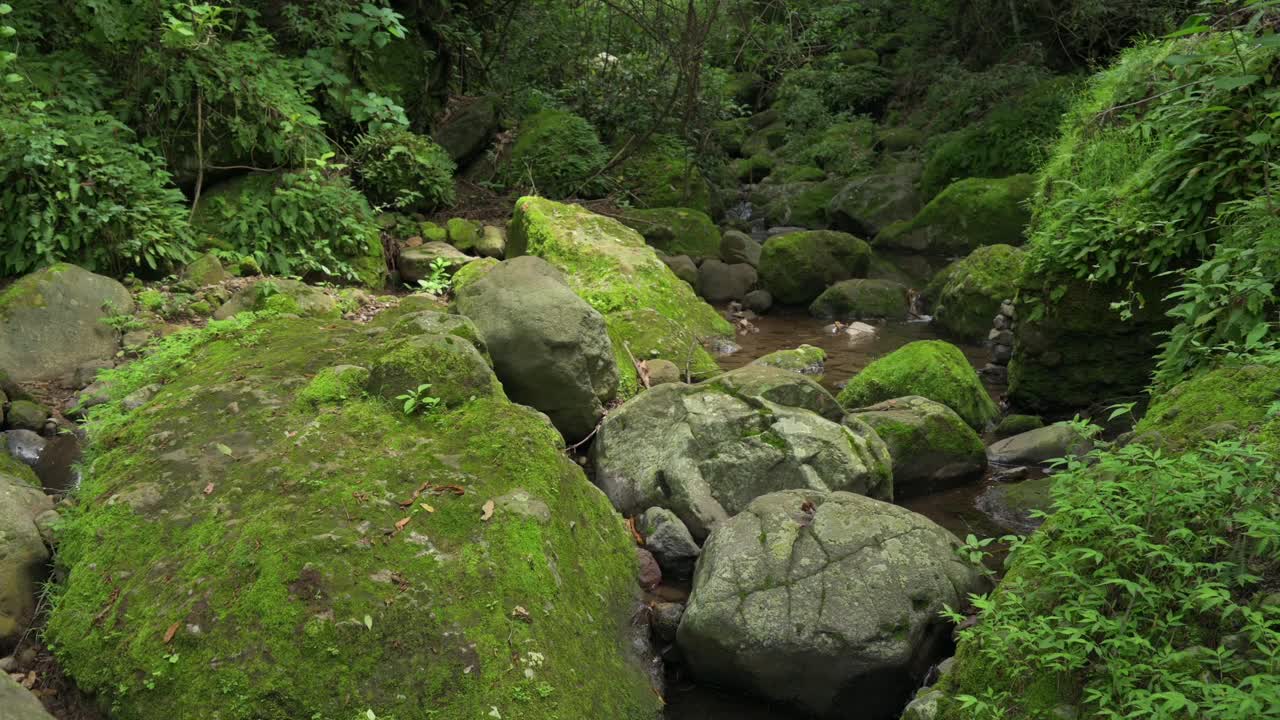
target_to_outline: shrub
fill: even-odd
[[[268,274],[318,276],[358,282],[371,287],[382,287],[385,271],[379,226],[367,201],[344,176],[324,174],[319,168],[280,174],[254,174],[212,190],[202,200],[195,217],[196,225],[210,244],[243,256],[251,256]]]
[[[389,126],[362,136],[354,149],[355,165],[360,186],[372,202],[401,209],[431,212],[452,204],[454,197],[453,175],[456,166],[446,151],[429,138],[395,126]]]
[[[131,270],[165,268],[189,259],[192,247],[185,200],[153,152],[133,142],[132,131],[105,113],[46,113],[26,104],[15,111],[0,111],[0,213],[6,221],[1,224],[0,275],[24,273],[42,265],[64,260],[94,270],[120,274]]]
[[[1238,442],[1223,442],[1171,457],[1137,443],[1071,461],[1053,484],[1055,512],[1044,528],[1012,551],[1010,573],[993,596],[974,599],[981,613],[980,624],[961,632],[957,669],[943,685],[955,695],[941,716],[974,720],[1016,717],[1054,717],[1059,705],[1078,705],[1080,717],[1249,719],[1274,715],[1280,707],[1280,604],[1263,599],[1280,577],[1280,497],[1274,456]]]
[[[1009,98],[1021,96],[1033,88],[1052,78],[1049,69],[1036,65],[1021,63],[998,64],[980,71],[970,71],[953,62],[937,69],[938,79],[930,85],[918,112],[920,123],[933,133],[953,131],[979,121],[994,108],[1007,102]]]
[[[648,146],[637,151],[623,164],[618,173],[622,186],[643,205],[650,207],[684,207],[711,214],[711,189],[701,170],[690,158],[687,149],[676,137],[663,135],[653,138]]]
[[[596,177],[607,161],[607,154],[594,129],[585,119],[570,112],[558,110],[545,110],[523,120],[507,166],[507,181],[514,187],[531,189],[550,198],[563,198],[579,194],[588,195],[599,194],[603,183]]]

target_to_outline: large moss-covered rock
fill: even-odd
[[[802,343],[798,348],[780,350],[772,352],[753,360],[751,364],[769,366],[806,375],[820,375],[824,373],[826,355],[825,351],[821,348]]]
[[[321,289],[292,279],[280,278],[269,278],[254,281],[239,290],[213,313],[214,319],[223,320],[242,312],[264,310],[314,317],[337,317],[338,305],[335,298]]]
[[[636,362],[663,360],[674,364],[681,380],[699,381],[721,374],[721,369],[715,359],[689,330],[680,324],[661,315],[652,308],[615,312],[605,317],[620,378],[618,397],[625,399],[632,397],[641,389]]]
[[[52,501],[34,481],[34,475],[27,467],[9,459],[5,450],[0,449],[4,462],[0,462],[0,653],[11,650],[35,618],[38,586],[45,576],[45,564],[50,556],[40,530],[54,517]]]
[[[389,349],[373,329],[346,322],[239,317],[203,332],[172,339],[165,351],[140,361],[112,387],[114,399],[91,429],[93,461],[70,517],[60,530],[59,558],[67,578],[46,630],[64,671],[121,717],[155,720],[188,716],[194,708],[226,720],[348,718],[356,713],[398,718],[589,717],[652,720],[659,704],[643,668],[627,660],[626,627],[635,608],[634,543],[606,500],[563,453],[560,437],[540,414],[493,395],[428,415],[406,416],[397,403],[359,396],[325,403],[320,411],[296,398],[322,369],[344,365],[368,367]],[[127,415],[116,403],[138,383],[167,382],[149,403]]]
[[[1021,249],[1007,245],[990,245],[976,249],[966,257],[946,267],[929,284],[923,293],[934,322],[956,337],[974,342],[986,339],[1002,302],[1015,296],[1024,260],[1024,253]]]
[[[724,233],[721,242],[719,254],[720,259],[726,263],[731,264],[745,263],[758,268],[763,247],[761,243],[745,233],[735,230],[731,230]]]
[[[1202,441],[1251,437],[1272,452],[1280,451],[1280,416],[1274,411],[1280,399],[1280,368],[1266,365],[1231,365],[1204,372],[1165,391],[1156,392],[1148,411],[1136,427],[1136,436],[1143,441],[1173,450],[1191,447]]]
[[[839,395],[840,404],[849,409],[857,409],[890,399],[916,395],[944,404],[956,412],[973,429],[982,431],[998,412],[997,407],[963,353],[953,345],[941,340],[913,342],[886,356],[874,361],[851,379]]]
[[[821,319],[835,319],[843,321],[865,319],[905,320],[909,312],[908,288],[896,281],[879,279],[853,279],[839,282],[826,289],[809,305],[809,314]]]
[[[752,265],[745,263],[727,264],[716,258],[705,259],[698,268],[697,287],[698,294],[709,302],[721,303],[732,300],[742,301],[748,293],[755,288],[758,281],[758,272]]]
[[[577,205],[562,204],[535,197],[525,197],[517,201],[508,238],[507,257],[529,254],[539,256],[564,271],[571,288],[605,316],[620,311],[648,308],[685,327],[696,337],[732,336],[733,329],[713,308],[700,300],[689,286],[675,276],[636,232],[615,220],[592,213]]]
[[[131,295],[119,282],[69,264],[58,264],[27,275],[0,292],[0,372],[15,382],[58,379],[72,374],[76,368],[87,363],[113,358],[120,348],[118,333],[105,322],[110,317],[133,313],[134,305]]]
[[[886,172],[875,173],[851,179],[844,184],[828,204],[827,213],[833,228],[867,238],[873,238],[884,228],[894,223],[908,221],[914,218],[923,207],[923,203],[915,187],[915,180],[919,173],[919,166],[902,164]]]
[[[435,271],[435,266],[438,261],[446,276],[451,275],[463,266],[476,259],[446,242],[431,241],[415,247],[402,249],[399,254],[397,264],[403,283],[416,288],[419,281],[432,277]]]
[[[964,603],[968,593],[980,593],[988,586],[977,568],[962,561],[955,552],[960,542],[946,530],[908,510],[851,493],[795,490],[760,497],[710,535],[698,564],[692,594],[678,631],[678,644],[696,678],[791,705],[820,718],[856,717],[877,720],[894,719],[931,664],[940,660],[948,645],[950,628],[938,613]]]
[[[463,406],[473,398],[503,396],[503,390],[489,365],[488,359],[470,341],[453,334],[424,334],[411,337],[397,344],[376,359],[370,367],[367,385],[370,392],[389,401],[395,401],[407,394],[414,394],[424,385],[429,385],[426,395],[437,399],[447,408]]]
[[[911,220],[886,226],[875,238],[876,247],[941,254],[962,254],[984,245],[998,244],[1021,245],[1024,238],[1024,229],[1031,217],[1025,204],[1034,190],[1034,178],[1029,175],[1016,175],[1007,178],[995,179],[970,178],[958,181],[949,186],[930,202]]]
[[[571,291],[561,272],[542,258],[526,256],[501,263],[482,278],[457,292],[456,310],[475,322],[494,360],[495,369],[511,399],[545,412],[567,439],[578,440],[589,434],[603,415],[605,405],[615,397],[620,379],[603,316]]]
[[[873,427],[888,447],[894,462],[895,497],[899,499],[945,489],[979,478],[987,467],[987,457],[981,437],[957,414],[946,405],[920,396],[910,396],[886,401],[853,411],[850,416]]]
[[[400,315],[391,326],[390,337],[410,337],[420,335],[451,335],[459,337],[472,344],[484,357],[488,358],[488,350],[480,331],[470,319],[461,315],[447,313],[430,310],[421,310]]]
[[[631,516],[656,506],[673,510],[697,538],[704,538],[717,525],[740,512],[757,496],[785,489],[844,490],[892,499],[891,468],[887,450],[872,430],[863,426],[861,435],[806,410],[791,408],[735,391],[723,384],[688,385],[666,384],[650,389],[607,415],[592,449],[597,481],[619,510]]]
[[[842,280],[865,276],[871,259],[871,252],[867,243],[851,235],[830,231],[812,231],[791,233],[771,238],[766,242],[761,257],[759,270],[761,283],[780,303],[799,304],[810,302],[824,291],[829,285]]]
[[[687,208],[656,208],[652,209],[628,209],[618,215],[618,220],[640,233],[648,244],[667,256],[684,255],[697,258],[715,257],[719,254],[721,239],[719,230],[705,212]]]
[[[1049,281],[1028,261],[1020,280],[1021,287],[1015,300],[1014,349],[1009,368],[1008,397],[1014,406],[1039,413],[1076,410],[1096,402],[1139,395],[1149,383],[1157,351],[1172,322],[1166,314],[1169,304],[1162,300],[1172,288],[1168,278],[1135,282],[1133,291],[1080,281],[1065,280]],[[1132,316],[1124,320],[1111,304],[1132,300],[1135,292],[1146,301],[1129,305]]]

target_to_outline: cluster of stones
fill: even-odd
[[[984,375],[1003,382],[1007,380],[1008,374],[1008,366],[1013,356],[1014,329],[1016,316],[1016,310],[1013,301],[1005,298],[1001,303],[999,313],[992,319],[992,327],[987,338],[987,345],[990,351],[990,363],[982,371]]]

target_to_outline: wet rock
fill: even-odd
[[[809,314],[820,319],[834,319],[843,321],[869,319],[905,320],[909,313],[908,289],[901,284],[890,280],[853,279],[839,282],[826,289],[809,307]]]
[[[719,256],[722,261],[728,264],[745,263],[758,268],[763,245],[742,231],[731,230],[724,233],[720,245]]]
[[[980,478],[988,464],[982,440],[955,412],[945,405],[919,396],[910,396],[887,401],[851,412],[849,417],[856,418],[870,425],[887,445],[894,462],[895,499],[900,499],[949,488]]]
[[[741,350],[741,346],[731,340],[724,338],[713,338],[707,341],[707,349],[716,356],[725,356],[735,354]]]
[[[987,449],[987,456],[991,463],[1003,465],[1027,465],[1042,464],[1057,458],[1082,456],[1093,448],[1093,442],[1073,428],[1069,423],[1055,423],[1055,424],[1021,433],[997,442]]]
[[[676,276],[687,283],[692,287],[696,288],[698,284],[699,274],[699,268],[692,258],[686,255],[679,255],[675,256],[666,256],[662,257],[662,261],[669,267]]]
[[[801,487],[851,491],[892,498],[891,462],[886,448],[872,431],[863,436],[806,410],[783,406],[709,382],[697,386],[662,385],[640,395],[608,414],[592,448],[597,482],[620,511],[631,516],[656,506],[673,510],[695,538],[704,538],[713,527],[744,509],[755,497],[779,490]]]
[[[923,203],[916,189],[916,182],[920,169],[918,165],[902,164],[888,172],[869,175],[852,179],[839,190],[828,206],[828,215],[834,228],[866,238],[874,238],[882,228],[895,222],[911,220],[919,211]]]
[[[62,379],[70,376],[81,364],[113,358],[119,349],[117,333],[103,321],[112,316],[133,313],[133,299],[126,288],[114,280],[65,263],[60,263],[25,276],[0,293],[0,363],[0,372],[15,382]]]
[[[753,360],[752,364],[773,367],[806,375],[822,375],[825,369],[826,353],[820,348],[806,344],[793,349],[775,351]]]
[[[865,277],[871,258],[870,248],[865,242],[851,235],[828,231],[794,233],[772,238],[765,244],[760,260],[759,271],[761,285],[770,292],[778,302],[789,304],[809,303],[831,284],[854,277]]]
[[[33,468],[37,465],[49,441],[45,438],[33,431],[24,429],[17,429],[3,433],[6,449],[9,456],[18,461]]]
[[[678,644],[697,679],[791,705],[821,718],[847,717],[851,707],[868,720],[886,720],[900,713],[903,699],[944,651],[951,628],[937,616],[943,606],[961,604],[968,593],[985,591],[987,584],[979,570],[954,555],[959,542],[952,534],[921,516],[891,504],[848,493],[795,490],[760,496],[737,516],[721,525],[707,540],[694,582],[694,591],[678,630]]]
[[[652,553],[661,567],[664,576],[675,579],[687,579],[691,577],[698,557],[702,552],[687,528],[673,512],[664,508],[656,507],[648,509],[637,521],[638,530],[645,537],[645,548]]]
[[[16,681],[6,672],[0,672],[0,708],[4,709],[4,720],[54,720],[53,716],[46,712],[40,701],[28,690]]]
[[[482,278],[457,293],[457,310],[474,321],[492,354],[495,370],[512,400],[529,405],[547,414],[566,438],[575,442],[590,433],[604,414],[604,406],[616,396],[620,375],[603,317],[570,289],[562,273],[544,260],[534,257],[522,257],[503,262]]]
[[[670,361],[659,358],[646,361],[650,387],[664,384],[684,382],[685,377],[678,366]]]
[[[765,314],[773,307],[773,297],[768,291],[761,289],[750,291],[743,297],[743,305],[748,309],[759,314]]]
[[[663,641],[669,643],[675,642],[680,621],[685,611],[684,603],[659,602],[652,605],[652,626],[656,635]]]
[[[34,618],[38,585],[45,575],[45,565],[50,555],[35,519],[54,510],[52,500],[42,492],[31,471],[21,465],[19,470],[0,462],[0,654],[12,648],[20,634],[29,627]]]
[[[643,548],[635,548],[638,572],[638,582],[643,589],[653,589],[662,584],[663,574],[659,564],[651,552]]]
[[[844,408],[855,409],[899,397],[918,395],[949,406],[975,430],[982,431],[997,414],[997,407],[963,353],[956,347],[943,341],[934,340],[913,342],[888,355],[873,362],[852,378],[840,393],[839,399]]]
[[[754,267],[744,263],[729,265],[713,258],[704,261],[698,268],[697,288],[699,295],[710,302],[725,302],[731,300],[742,300],[755,286],[758,278]]]
[[[1039,416],[1016,414],[1004,416],[993,432],[1000,440],[1044,427],[1045,423]]]
[[[453,246],[443,242],[428,242],[420,246],[401,250],[397,265],[404,283],[415,287],[419,281],[431,277],[433,273],[433,264],[438,260],[443,261],[447,276],[475,258],[468,255]]]
[[[977,500],[977,507],[998,525],[1010,532],[1022,534],[1030,533],[1042,524],[1043,520],[1032,513],[1051,511],[1053,477],[1040,477],[1017,482],[993,485],[984,491]]]
[[[24,400],[12,401],[5,416],[5,426],[11,429],[28,430],[35,432],[41,432],[50,413],[47,408],[34,402]]]

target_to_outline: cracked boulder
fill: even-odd
[[[694,579],[693,592],[678,631],[678,644],[697,679],[791,706],[820,718],[853,717],[869,720],[895,718],[928,668],[946,654],[951,628],[938,614],[946,604],[956,608],[968,594],[986,590],[984,575],[953,553],[960,542],[949,532],[920,515],[893,505],[850,493],[795,490],[760,496],[736,517],[720,525],[708,539]]]
[[[706,537],[712,529],[745,509],[757,497],[782,490],[845,491],[892,500],[892,464],[885,444],[868,425],[842,426],[805,409],[782,405],[714,380],[697,386],[676,384],[656,386],[608,414],[593,446],[597,482],[618,509],[630,517],[655,506],[672,510],[698,540]],[[776,369],[756,366],[751,371]]]

